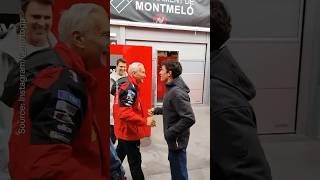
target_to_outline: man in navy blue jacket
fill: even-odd
[[[187,164],[187,160],[186,151],[189,140],[190,132],[190,128],[195,122],[195,118],[193,110],[191,106],[189,94],[190,90],[183,80],[180,76],[182,72],[182,68],[181,64],[177,61],[168,60],[163,62],[159,74],[162,82],[166,82],[166,93],[164,97],[163,103],[163,107],[159,107],[152,109],[148,110],[149,116],[156,114],[163,114],[163,118],[164,136],[169,148],[169,154],[168,158],[170,163],[170,168],[171,172],[172,180],[188,180]]]

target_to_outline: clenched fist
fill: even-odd
[[[150,108],[152,109],[148,109],[148,116],[153,116],[154,114],[154,108]]]

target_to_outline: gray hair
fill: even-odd
[[[135,62],[131,64],[130,63],[128,70],[128,74],[131,75],[139,70],[139,66],[140,68],[141,66],[143,67],[145,66],[141,63],[139,62]]]
[[[63,12],[59,24],[59,29],[60,39],[64,42],[69,42],[71,41],[73,32],[77,31],[81,33],[83,33],[87,32],[93,28],[95,24],[94,23],[90,17],[92,14],[97,13],[105,12],[105,10],[100,6],[96,4],[92,3],[78,3],[76,4],[75,4],[69,9]]]

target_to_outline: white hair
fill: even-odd
[[[131,64],[130,63],[128,70],[128,74],[131,75],[136,72],[138,71],[141,66],[143,67],[145,66],[141,63],[139,62],[135,62]]]
[[[90,16],[95,13],[101,13],[101,12],[105,13],[105,10],[100,6],[96,4],[92,3],[78,3],[76,4],[75,4],[69,9],[63,12],[59,24],[59,29],[60,39],[64,42],[69,42],[71,41],[73,32],[77,31],[81,33],[83,33],[87,32],[92,29],[95,25],[95,23]]]

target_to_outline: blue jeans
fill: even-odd
[[[186,149],[183,149],[179,150],[169,150],[168,161],[169,159],[170,164],[170,168],[172,180],[188,180],[187,164]]]
[[[125,173],[123,168],[121,164],[121,162],[116,153],[116,151],[110,139],[110,180],[124,180],[124,175]]]

